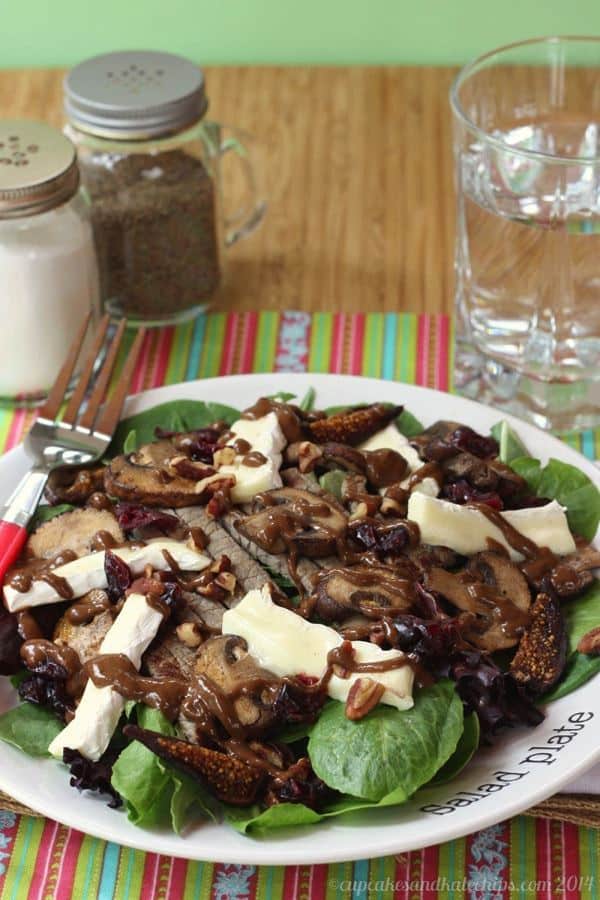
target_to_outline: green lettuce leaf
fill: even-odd
[[[0,739],[16,747],[30,756],[37,757],[49,756],[48,746],[64,727],[54,714],[44,707],[29,703],[24,703],[0,715]]]
[[[582,596],[563,606],[569,644],[569,655],[564,673],[559,683],[548,693],[541,698],[543,703],[550,702],[570,693],[586,682],[600,671],[600,656],[591,656],[579,653],[576,648],[579,641],[586,633],[600,624],[600,582],[596,581]]]
[[[405,437],[410,438],[422,433],[425,430],[423,424],[411,413],[405,408],[402,413],[395,419],[395,423],[398,429]]]
[[[313,387],[309,387],[302,399],[300,400],[299,405],[300,409],[307,411],[311,411],[314,407],[315,400],[316,396],[316,392]]]
[[[132,741],[119,756],[113,767],[112,784],[124,800],[129,820],[141,827],[170,825],[177,834],[181,833],[194,812],[215,820],[219,804],[204,789],[201,784],[163,761],[138,741]],[[171,737],[175,735],[175,729],[160,711],[138,704],[135,709],[139,726]]]
[[[128,817],[134,824],[144,827],[166,824],[169,820],[171,799],[173,792],[172,780],[161,764],[159,758],[138,741],[132,741],[118,757],[113,767],[111,783],[124,800]],[[142,727],[168,735],[173,736],[175,732],[172,726],[160,711],[139,705],[137,709],[138,724]]]
[[[505,420],[501,420],[491,428],[491,435],[498,441],[499,447],[499,459],[506,464],[510,464],[514,459],[527,456],[527,449],[516,433]]]
[[[296,394],[283,391],[281,391],[267,396],[268,399],[275,400],[284,403],[290,402],[296,398]]]
[[[334,469],[323,474],[319,479],[319,484],[323,490],[327,491],[337,498],[340,501],[342,497],[342,486],[347,474],[347,473],[339,469]]]
[[[555,499],[566,508],[569,525],[572,531],[588,540],[592,540],[596,533],[600,519],[600,492],[587,475],[576,467],[553,458],[543,468],[539,461],[528,457],[519,457],[510,461],[511,468],[524,477],[532,491],[539,496]]]
[[[35,514],[28,528],[30,532],[34,531],[42,524],[64,513],[76,509],[73,505],[65,503],[53,506],[45,505],[38,506]]]
[[[164,403],[124,419],[119,424],[108,451],[107,456],[111,457],[124,452],[126,441],[128,446],[128,452],[132,452],[134,439],[138,447],[155,439],[155,429],[158,425],[165,430],[186,431],[204,428],[219,419],[230,424],[239,417],[239,411],[231,407],[219,403],[180,399]],[[134,437],[130,437],[132,432],[136,433]]]
[[[432,785],[444,784],[454,779],[467,765],[478,748],[480,739],[480,728],[479,719],[474,711],[464,718],[464,728],[455,750],[448,760],[434,776],[430,783]]]
[[[394,793],[399,803],[405,800],[421,786],[429,781],[454,752],[463,730],[463,707],[451,681],[443,680],[416,693],[414,708],[401,711],[381,704],[360,721],[351,721],[345,716],[344,703],[334,703],[326,707],[312,729],[308,746],[308,753],[316,774],[328,785],[341,793],[376,802]]]

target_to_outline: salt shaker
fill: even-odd
[[[0,402],[36,402],[44,397],[59,371],[76,331],[90,310],[96,311],[99,304],[99,283],[92,231],[86,202],[79,188],[80,179],[75,149],[66,137],[46,124],[30,121],[0,121],[0,305],[1,335]]]
[[[107,53],[83,62],[70,71],[65,80],[66,133],[77,146],[82,178],[92,200],[92,218],[99,261],[103,300],[110,313],[127,316],[131,324],[160,325],[188,320],[207,307],[223,278],[224,248],[250,232],[262,219],[266,204],[257,197],[255,173],[249,157],[248,136],[204,118],[208,106],[203,72],[189,60],[171,54],[149,51]],[[228,198],[221,195],[221,161],[226,153],[238,162],[246,192],[232,215],[227,215]]]

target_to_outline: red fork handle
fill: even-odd
[[[6,572],[18,557],[27,539],[27,526],[36,510],[48,477],[48,472],[38,468],[33,468],[23,478],[14,491],[7,504],[0,512],[0,585],[2,585]]]
[[[25,527],[14,522],[0,520],[0,580],[3,580],[6,573],[16,560],[20,554],[27,540],[28,533]]]

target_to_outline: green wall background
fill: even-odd
[[[433,64],[458,63],[502,43],[543,34],[600,34],[600,0],[397,0],[92,0],[0,0],[0,66],[69,65],[93,54],[115,49],[148,48],[179,52],[203,64],[234,63],[293,63],[373,64],[380,63]]]

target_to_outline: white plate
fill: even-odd
[[[7,745],[1,745],[0,788],[24,804],[67,825],[98,837],[144,850],[193,859],[246,864],[296,864],[321,863],[385,855],[418,848],[455,838],[511,817],[551,795],[600,760],[600,710],[597,679],[550,706],[545,721],[535,729],[509,729],[493,747],[480,752],[462,775],[449,785],[420,792],[418,798],[401,807],[352,815],[315,826],[288,830],[262,838],[243,837],[224,825],[204,824],[182,838],[170,833],[145,831],[130,825],[123,812],[111,810],[96,796],[80,794],[68,786],[66,769],[52,760],[35,761]],[[237,376],[193,382],[151,390],[128,400],[127,415],[168,400],[185,397],[217,401],[242,409],[260,396],[280,390],[302,395],[312,384],[316,389],[319,406],[368,401],[392,401],[404,405],[427,425],[440,418],[454,419],[485,433],[502,416],[496,411],[462,398],[422,388],[390,382],[346,376],[277,374]],[[521,421],[508,417],[532,454],[545,461],[551,455],[581,468],[600,486],[600,473],[593,464],[556,439]],[[4,499],[28,465],[21,447],[0,458],[0,499]],[[3,712],[15,699],[7,679],[1,679],[0,708]],[[448,807],[446,800],[464,800],[464,806]],[[436,812],[422,812],[425,805],[442,807]]]

